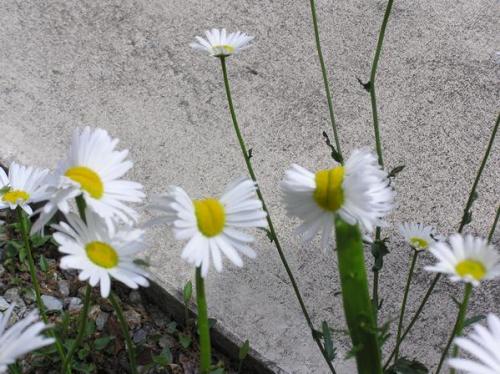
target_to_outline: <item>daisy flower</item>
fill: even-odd
[[[220,30],[213,28],[211,31],[205,31],[206,39],[196,35],[196,42],[191,43],[190,46],[195,49],[208,52],[209,55],[214,57],[229,56],[249,47],[249,43],[255,38],[239,31],[238,32],[227,34],[225,29]]]
[[[382,224],[381,218],[391,210],[393,205],[394,193],[389,184],[387,173],[380,168],[377,162],[377,158],[367,148],[353,151],[351,156],[344,165],[339,165],[331,169],[323,170],[313,173],[302,167],[295,164],[285,173],[285,177],[281,184],[288,215],[300,217],[304,222],[297,228],[296,232],[301,235],[305,241],[310,241],[320,230],[322,235],[321,247],[326,249],[332,236],[334,217],[337,215],[351,225],[359,223],[363,231],[372,232],[374,227]]]
[[[48,186],[46,180],[49,171],[45,169],[41,169],[20,165],[14,162],[10,164],[8,175],[0,167],[0,209],[8,208],[13,209],[19,206],[30,216],[33,212],[29,204],[39,202],[47,199],[50,195],[47,191]]]
[[[103,129],[91,130],[88,126],[82,131],[78,129],[74,131],[71,145],[66,159],[59,163],[57,170],[51,178],[51,188],[53,193],[50,199],[44,207],[40,209],[40,216],[32,229],[32,233],[41,230],[59,208],[65,215],[70,209],[69,201],[77,196],[82,195],[88,207],[101,216],[109,226],[112,220],[115,220],[130,224],[136,221],[138,217],[137,212],[125,204],[143,201],[142,184],[120,179],[133,165],[131,161],[126,159],[128,154],[127,150],[119,151],[115,150],[119,139],[114,139]]]
[[[139,285],[145,287],[149,285],[147,272],[134,263],[134,256],[144,248],[143,230],[127,227],[121,230],[117,230],[104,224],[104,220],[88,208],[86,214],[86,223],[77,215],[73,213],[66,215],[67,223],[63,222],[52,226],[56,231],[52,236],[59,245],[59,251],[67,255],[61,258],[60,265],[62,269],[76,269],[80,271],[79,276],[80,281],[87,281],[93,287],[100,283],[101,296],[105,298],[109,296],[111,285],[111,277],[136,290]]]
[[[439,261],[436,265],[424,268],[429,271],[449,274],[452,281],[463,281],[471,283],[475,286],[479,285],[480,281],[494,278],[500,275],[500,256],[496,251],[493,245],[489,245],[487,240],[470,235],[452,234],[449,239],[449,245],[444,242],[436,242],[431,244],[429,250]]]
[[[11,316],[14,307],[13,303],[2,316],[0,313],[0,373],[7,372],[7,366],[14,363],[19,358],[27,353],[49,345],[53,344],[55,340],[41,335],[41,333],[47,326],[42,322],[38,322],[38,313],[36,310],[32,312],[26,317],[13,325],[7,329],[7,325]]]
[[[157,198],[152,208],[162,211],[167,214],[156,219],[157,222],[164,222],[172,226],[175,238],[179,240],[189,240],[180,256],[189,263],[201,268],[203,278],[207,275],[212,257],[215,268],[218,272],[222,271],[223,266],[221,253],[237,266],[242,267],[243,263],[240,253],[254,259],[257,255],[248,245],[254,241],[252,236],[240,231],[240,228],[267,227],[266,214],[263,210],[261,201],[256,198],[256,183],[248,179],[242,178],[230,184],[220,198],[208,198],[196,200],[192,200],[182,188],[170,185],[166,193]]]
[[[430,244],[434,242],[434,231],[433,227],[424,225],[419,223],[410,223],[406,222],[399,225],[399,232],[404,238],[407,243],[416,250],[420,251],[423,250],[428,249]]]
[[[448,364],[452,367],[470,374],[496,374],[500,373],[500,318],[490,313],[487,318],[488,328],[484,327],[479,324],[474,324],[474,332],[470,334],[468,338],[460,337],[455,339],[455,344],[477,358],[475,360],[460,358],[453,358],[448,360]]]

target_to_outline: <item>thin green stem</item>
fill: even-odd
[[[201,272],[201,267],[196,267],[196,292],[198,317],[198,328],[200,348],[200,368],[201,374],[209,374],[211,367],[211,347],[209,325],[208,318],[207,303],[205,295],[204,282]]]
[[[379,34],[375,54],[372,65],[371,70],[369,85],[369,89],[371,100],[372,113],[376,144],[376,149],[379,163],[383,168],[384,164],[380,136],[379,126],[377,105],[376,96],[376,85],[375,85],[377,69],[380,56],[382,49],[385,33],[391,11],[392,10],[393,0],[389,0],[387,4],[381,28]]]
[[[332,99],[326,66],[324,62],[321,45],[318,25],[317,18],[315,2],[314,0],[310,0],[310,5],[315,36],[316,47],[321,68],[325,91],[328,105],[330,120],[335,139],[336,149],[342,160],[343,159],[341,149],[335,117],[334,112]]]
[[[472,284],[468,283],[465,286],[464,294],[462,303],[461,303],[454,328],[442,353],[440,361],[437,369],[435,374],[439,374],[450,347],[455,337],[461,334],[462,330],[463,330],[465,318],[470,297],[472,293]],[[452,368],[451,373],[455,372]],[[457,349],[454,354],[458,353]]]
[[[40,287],[36,273],[36,268],[32,251],[31,246],[28,223],[28,219],[19,205],[16,209],[17,216],[24,245],[27,255],[30,275],[35,294],[36,303],[43,321],[46,325],[48,322],[48,318],[46,313],[45,306],[41,298],[41,292]],[[64,360],[65,354],[63,346],[55,332],[50,328],[47,332],[49,336],[55,338],[55,342],[56,348],[62,360]]]
[[[407,301],[408,296],[412,278],[413,278],[414,270],[418,255],[419,252],[416,250],[414,250],[410,267],[404,292],[403,300],[402,302],[400,316],[398,325],[396,342],[395,353],[395,363],[399,357],[399,351],[401,340],[401,335],[406,307]]]
[[[274,227],[269,210],[268,210],[263,196],[259,187],[258,187],[256,192],[263,206],[263,210],[267,213],[266,217],[269,228],[269,233],[275,245],[281,260],[289,278],[303,314],[310,329],[313,337],[325,360],[331,372],[335,374],[335,370],[332,364],[328,358],[325,350],[317,334],[306,307],[292,272],[283,251]],[[238,124],[231,95],[231,92],[228,78],[226,65],[224,56],[221,56],[220,58],[224,82],[226,94],[227,98],[233,125],[246,165],[248,171],[252,180],[257,183],[256,176],[253,169],[249,153],[248,152]]]
[[[467,222],[467,213],[470,209],[475,198],[476,190],[491,151],[498,129],[500,121],[500,114],[499,114],[489,140],[486,151],[483,157],[465,206],[464,211],[459,227],[458,232],[461,233]],[[441,273],[438,273],[434,278],[421,303],[410,323],[402,335],[401,341],[403,341],[419,318],[425,306],[437,283],[441,277]],[[395,349],[394,349],[383,367],[386,368],[395,353]],[[496,226],[498,215],[493,225]],[[492,228],[493,232],[494,228]]]
[[[76,339],[73,343],[64,361],[62,373],[66,373],[71,363],[72,358],[78,347],[80,346],[85,334],[86,325],[88,317],[88,313],[90,305],[91,288],[90,284],[87,284],[86,289],[83,308],[80,313],[80,318],[78,332]]]
[[[378,324],[378,320],[379,300],[379,273],[380,271],[376,268],[374,266],[373,271],[373,279],[372,300],[373,310],[375,318],[376,323]],[[376,227],[376,231],[375,240],[376,241],[380,240],[381,234],[381,229],[380,227]]]
[[[497,226],[500,214],[500,205],[497,209],[495,218],[488,235],[488,242],[492,242],[491,241],[495,232],[496,226]]]
[[[135,348],[129,333],[129,328],[127,323],[124,317],[123,312],[118,299],[112,291],[109,299],[113,307],[118,319],[123,335],[125,339],[131,372],[133,374],[137,374],[137,368]]]

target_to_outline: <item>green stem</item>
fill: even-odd
[[[17,216],[24,245],[27,255],[30,275],[35,294],[36,303],[43,321],[45,324],[49,323],[44,304],[41,298],[41,292],[40,287],[36,273],[36,268],[31,247],[28,223],[28,219],[19,205],[16,209]],[[63,346],[56,334],[52,329],[47,330],[47,334],[51,337],[55,338],[55,342],[56,348],[62,360],[64,360],[65,354]]]
[[[463,330],[465,318],[469,301],[472,291],[472,283],[466,283],[465,288],[463,300],[460,306],[455,325],[451,335],[449,338],[444,350],[443,350],[439,364],[435,374],[439,374],[450,347],[455,337],[461,334],[462,330]],[[454,357],[458,352],[458,348],[454,352]],[[451,373],[455,372],[452,368]]]
[[[378,320],[379,300],[379,274],[380,270],[374,267],[373,268],[373,274],[372,299],[373,310],[374,314],[376,323],[378,324]],[[376,227],[376,231],[375,240],[376,241],[380,240],[381,234],[381,229],[380,227]]]
[[[315,42],[321,68],[325,91],[328,105],[330,120],[334,135],[336,147],[336,149],[341,159],[343,159],[341,149],[335,118],[334,113],[332,98],[329,86],[328,74],[326,68],[323,57],[318,26],[316,10],[315,2],[314,0],[310,0],[310,5],[315,36]]]
[[[196,292],[198,316],[198,328],[200,348],[200,368],[201,374],[209,374],[211,367],[211,347],[209,326],[208,317],[206,297],[205,298],[204,281],[201,272],[201,267],[196,267]]]
[[[370,299],[364,256],[363,242],[359,228],[348,224],[340,218],[336,218],[335,223],[338,263],[345,316],[349,330],[356,358],[358,374],[382,374],[381,357],[375,320]]]
[[[495,218],[492,226],[489,232],[488,237],[488,242],[492,242],[491,241],[495,232],[496,226],[497,226],[500,214],[500,205],[497,209]]]
[[[274,227],[269,210],[268,210],[263,196],[259,187],[258,187],[256,192],[263,206],[263,210],[267,213],[266,217],[269,228],[269,233],[275,245],[282,263],[286,271],[289,278],[303,314],[309,327],[313,337],[325,360],[331,372],[335,374],[334,367],[328,358],[325,350],[315,330],[308,312],[292,272],[283,251]],[[248,152],[238,124],[232,99],[225,60],[225,56],[220,56],[226,95],[234,129],[237,136],[246,166],[251,178],[255,182],[257,182],[256,176],[253,169],[249,153]]]
[[[477,187],[490,154],[498,129],[500,121],[500,114],[499,114],[489,140],[487,148],[482,160],[469,195],[459,227],[458,232],[461,233],[466,224],[467,213],[470,209],[474,200]],[[402,335],[401,341],[403,341],[420,316],[425,306],[437,283],[441,277],[441,273],[438,273],[434,278],[421,303],[410,323]],[[384,366],[384,369],[388,365],[396,351],[393,350],[389,358]],[[494,224],[496,226],[498,217],[498,211]],[[494,227],[492,229],[494,232]]]
[[[131,372],[133,374],[137,374],[137,368],[135,348],[129,333],[129,328],[125,320],[122,309],[120,305],[119,301],[112,291],[109,299],[113,307],[116,314],[123,334],[125,339],[130,366]]]
[[[91,288],[90,284],[87,284],[86,289],[83,307],[80,313],[80,318],[78,332],[76,339],[73,343],[64,361],[63,366],[63,373],[67,372],[73,356],[76,350],[80,345],[84,337],[90,304]]]
[[[399,321],[398,325],[396,342],[395,355],[395,363],[398,359],[399,355],[399,351],[401,340],[401,331],[403,326],[404,316],[406,308],[407,300],[415,266],[419,252],[415,249],[414,251],[410,267],[404,292]]]

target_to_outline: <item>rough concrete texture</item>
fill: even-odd
[[[314,170],[330,166],[332,161],[320,135],[323,130],[331,131],[315,47],[308,1],[176,1],[172,0],[100,1],[3,1],[0,5],[0,99],[1,157],[51,167],[64,153],[73,127],[89,124],[103,127],[122,140],[122,146],[130,149],[135,165],[131,177],[144,183],[149,194],[162,192],[169,183],[183,186],[193,197],[220,193],[229,180],[246,173],[226,107],[219,62],[189,50],[188,43],[205,29],[218,25],[256,35],[255,46],[228,62],[237,112],[249,147],[253,148],[255,168],[289,260],[316,325],[325,320],[338,329],[344,326],[334,254],[321,252],[317,242],[304,246],[291,232],[298,222],[285,217],[277,184],[292,161]],[[421,0],[398,0],[394,5],[379,69],[378,88],[382,140],[388,169],[404,163],[406,167],[397,179],[398,207],[390,221],[414,220],[434,224],[444,234],[454,231],[498,112],[498,65],[494,64],[499,26],[495,13],[500,8],[495,0],[444,0],[437,2]],[[253,347],[289,373],[324,373],[328,372],[308,331],[276,251],[263,235],[258,235],[258,258],[239,270],[228,264],[224,274],[211,273],[207,281],[211,315],[242,339],[249,339]],[[324,51],[330,75],[344,152],[363,146],[374,147],[369,97],[355,78],[367,79],[386,1],[321,1],[317,3]],[[450,295],[460,295],[461,286],[443,279],[402,352],[434,366],[456,311]],[[181,247],[163,227],[151,241],[151,257],[155,274],[171,293],[179,289],[192,274],[192,269],[179,259]],[[381,320],[396,318],[411,251],[394,235],[381,279],[381,294],[385,301]],[[500,153],[498,140],[478,188],[479,199],[474,206],[474,222],[466,229],[485,236],[498,206]],[[489,282],[475,291],[470,314],[500,311],[499,282]],[[410,298],[408,311],[413,313],[431,278],[421,268],[432,259],[423,254]],[[353,362],[342,360],[350,345],[346,336],[335,334],[339,355],[336,364],[339,373],[354,373]]]

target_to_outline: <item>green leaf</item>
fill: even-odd
[[[471,317],[465,320],[464,324],[464,328],[469,326],[482,320],[486,318],[486,316],[484,315],[478,315]]]
[[[193,282],[189,281],[185,284],[183,291],[183,295],[184,303],[187,304],[188,304],[192,296],[193,286],[192,288],[192,283]]]
[[[191,344],[192,342],[191,337],[187,336],[188,335],[179,334],[178,338],[179,342],[183,348],[187,349]]]
[[[389,239],[385,238],[381,240],[376,240],[372,243],[371,248],[371,252],[375,260],[374,264],[372,268],[373,271],[379,271],[382,269],[383,265],[383,257],[388,254],[390,253],[386,244],[388,240]]]
[[[44,255],[41,255],[39,261],[39,266],[41,270],[45,273],[47,273],[48,269],[48,263]]]
[[[167,326],[167,332],[171,334],[172,334],[177,331],[177,323],[174,321],[170,322]]]
[[[250,348],[249,340],[246,340],[240,348],[239,351],[239,360],[241,361],[245,359],[249,352]]]
[[[133,263],[139,266],[144,267],[150,267],[150,263],[147,260],[143,259],[137,258],[133,260]]]
[[[173,359],[172,354],[169,348],[170,347],[165,347],[159,355],[153,357],[153,361],[157,364],[163,367],[165,367],[171,363],[172,363]]]
[[[410,360],[404,357],[397,360],[395,364],[390,367],[385,373],[388,374],[426,374],[430,371],[421,363],[415,360]]]
[[[389,178],[393,178],[397,176],[405,167],[405,165],[399,165],[391,170],[388,175]]]
[[[210,329],[214,327],[216,325],[217,321],[215,318],[208,318],[208,322],[209,328]]]
[[[105,348],[114,338],[113,336],[106,336],[98,338],[94,342],[94,348],[97,350],[101,350]]]
[[[88,320],[86,325],[85,328],[85,336],[88,337],[92,337],[96,330],[96,326],[94,321],[92,320]]]
[[[339,163],[343,163],[343,159],[341,155],[336,149],[330,141],[330,140],[326,132],[324,130],[322,134],[325,139],[325,141],[326,145],[330,148],[331,152],[331,156],[335,161]]]
[[[331,333],[331,331],[326,321],[322,321],[322,332],[326,357],[329,361],[333,361],[335,359],[336,355],[336,349],[334,348]]]
[[[34,234],[31,238],[32,247],[34,248],[38,248],[46,244],[51,238],[51,236],[42,236],[38,234]]]

